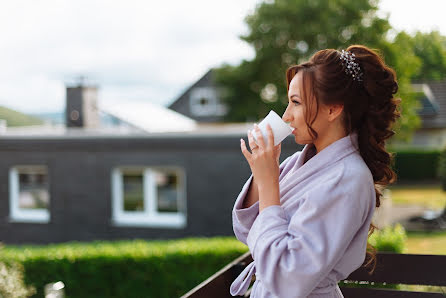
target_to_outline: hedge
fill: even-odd
[[[439,176],[438,169],[440,154],[441,150],[435,150],[423,151],[414,149],[412,150],[389,151],[395,154],[394,163],[395,164],[391,166],[398,176],[398,180],[426,180],[437,179]]]
[[[151,241],[142,240],[122,241],[96,241],[88,243],[70,242],[61,244],[13,246],[8,245],[0,248],[0,262],[9,263],[18,263],[24,266],[25,273],[25,284],[34,286],[38,293],[32,297],[44,297],[43,288],[45,284],[61,280],[65,283],[65,292],[67,297],[179,297],[203,281],[249,249],[233,237],[213,237],[211,238],[188,238],[177,240]],[[375,231],[370,238],[370,242],[379,251],[390,251],[401,253],[405,250],[406,233],[400,224]]]
[[[246,246],[233,237],[214,237],[212,238],[189,238],[178,240],[152,241],[139,240],[110,242],[98,241],[87,243],[72,242],[39,246],[28,245],[24,246],[5,246],[0,249],[0,262],[9,263],[15,262],[23,265],[25,273],[25,283],[36,288],[37,292],[33,297],[44,297],[43,288],[45,284],[61,280],[65,285],[65,297],[179,297],[203,281],[237,257],[249,250]]]

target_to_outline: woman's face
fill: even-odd
[[[291,127],[294,128],[293,133],[296,143],[301,144],[308,144],[313,143],[313,141],[306,123],[305,122],[305,113],[306,107],[302,97],[303,84],[302,79],[302,72],[298,72],[291,81],[290,84],[288,94],[288,105],[282,117],[283,121],[289,122]],[[324,124],[320,116],[321,116],[319,112],[315,121],[312,125],[312,128],[318,133],[324,128]],[[316,103],[313,103],[312,108],[312,116],[310,119],[313,119],[316,107]]]

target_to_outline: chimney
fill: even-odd
[[[80,77],[78,85],[72,86],[66,86],[66,104],[65,119],[66,127],[74,127],[93,128],[98,127],[100,123],[99,114],[97,106],[97,92],[98,88],[95,86],[87,86],[84,82],[84,77]]]

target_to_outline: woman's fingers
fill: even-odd
[[[248,162],[250,162],[251,155],[247,148],[246,147],[245,141],[242,139],[240,139],[241,143],[240,146],[241,144],[241,150],[243,155],[244,155]]]
[[[273,150],[274,148],[274,137],[272,129],[270,125],[271,124],[267,124],[267,128],[268,144],[269,149]]]
[[[280,158],[281,150],[281,143],[278,144],[278,145],[274,147],[274,150],[275,156],[278,162],[279,162]]]
[[[274,151],[275,153],[280,155],[281,149],[281,143],[280,143],[276,146],[274,146]]]
[[[248,139],[250,150],[252,151],[253,148],[257,147],[257,144],[256,144],[253,136],[251,131],[249,129],[248,134]]]
[[[260,129],[256,123],[255,125],[255,130],[257,138],[258,143],[261,148],[265,149],[265,144],[262,133]]]

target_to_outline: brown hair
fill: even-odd
[[[341,52],[333,49],[320,50],[312,56],[308,62],[289,67],[286,72],[287,88],[289,89],[290,82],[298,72],[302,72],[302,80],[303,84],[302,97],[306,104],[305,119],[310,134],[314,141],[317,137],[317,133],[310,125],[315,121],[320,103],[328,105],[333,104],[344,104],[342,119],[344,128],[347,135],[353,132],[358,132],[358,142],[360,154],[370,170],[375,184],[376,200],[376,207],[380,207],[380,198],[385,185],[396,182],[397,176],[390,166],[393,161],[393,154],[386,151],[385,141],[396,133],[391,129],[393,124],[400,115],[398,109],[401,99],[392,97],[398,90],[395,71],[386,65],[381,57],[374,51],[362,45],[351,45],[347,50],[355,55],[356,61],[359,65],[363,74],[362,81],[353,80],[352,76],[346,72],[341,59]],[[372,274],[376,266],[376,249],[368,242],[366,253],[369,257],[369,261],[363,266],[368,266],[373,262]],[[368,238],[377,227],[371,222],[369,229]],[[311,118],[312,104],[316,104],[316,114]]]

